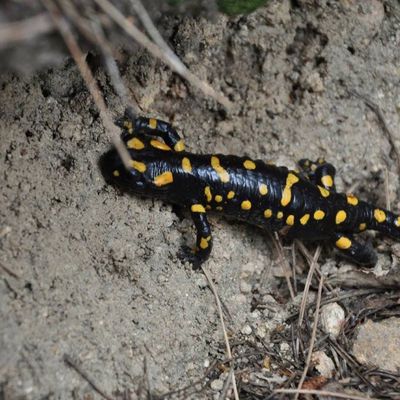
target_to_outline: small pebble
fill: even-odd
[[[252,329],[249,325],[245,325],[242,329],[241,332],[245,335],[250,335],[252,333]]]
[[[335,370],[335,366],[331,358],[328,357],[325,352],[321,351],[317,351],[312,354],[311,361],[313,364],[315,369],[319,372],[321,376],[331,379],[333,376],[333,371]]]
[[[214,380],[213,380],[210,385],[213,390],[217,391],[221,391],[223,388],[224,382],[222,380],[218,379]]]
[[[321,312],[320,319],[322,330],[326,333],[330,335],[335,338],[338,337],[345,319],[345,313],[342,307],[337,303],[329,303],[321,308]]]

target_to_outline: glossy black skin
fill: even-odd
[[[149,128],[149,118],[141,118],[131,121],[133,128],[123,130],[123,139],[126,143],[135,136],[145,145],[142,149],[128,149],[132,159],[138,161],[146,166],[146,171],[140,172],[133,168],[125,169],[116,151],[112,150],[103,156],[100,163],[103,174],[108,181],[127,191],[157,198],[189,208],[194,204],[202,205],[232,218],[244,221],[270,231],[279,231],[288,239],[298,238],[304,240],[326,240],[334,242],[345,236],[351,243],[351,247],[340,250],[357,263],[370,265],[375,263],[376,257],[371,248],[354,240],[350,235],[360,232],[360,224],[366,224],[366,229],[375,229],[400,239],[400,229],[395,222],[398,217],[386,210],[381,209],[385,214],[385,221],[379,223],[374,217],[376,207],[359,200],[356,205],[349,204],[346,194],[336,193],[334,186],[329,187],[329,194],[325,198],[321,193],[321,176],[328,173],[334,178],[335,169],[329,164],[322,161],[315,163],[305,160],[299,163],[303,168],[302,173],[290,171],[285,167],[277,167],[255,159],[255,168],[250,170],[244,167],[244,163],[249,158],[221,155],[202,155],[181,151],[173,151],[173,147],[180,139],[175,130],[168,124],[162,121],[153,122],[153,128]],[[209,257],[212,246],[210,228],[205,213],[191,212],[198,232],[197,247],[194,253],[186,252],[186,258],[197,267]],[[295,175],[299,180],[291,186],[291,199],[287,205],[281,205],[282,197],[289,173]],[[220,176],[211,164],[211,156],[217,157],[229,176],[229,182],[222,182]],[[172,173],[173,181],[162,186],[155,186],[154,178],[168,171]],[[171,150],[160,150],[151,145],[154,136],[160,136],[170,146]],[[339,210],[345,211],[347,218],[339,224],[335,220]],[[190,160],[191,172],[185,172],[182,166],[182,158]],[[325,214],[321,220],[317,220],[313,217],[316,210],[323,210]],[[268,194],[261,195],[259,188],[261,183],[267,184]],[[208,186],[212,194],[212,201],[208,202],[204,190]],[[203,237],[208,237],[209,245],[205,248],[199,248]],[[241,205],[243,201],[250,201],[252,207],[248,210],[242,209]],[[299,220],[306,214],[310,214],[309,220],[303,225]],[[264,213],[267,208],[273,212],[271,218],[266,218]],[[294,218],[293,226],[288,224],[287,218],[291,214]],[[228,199],[226,194],[232,190],[235,194],[232,199]],[[215,195],[221,195],[224,199],[219,203],[215,199]],[[115,170],[119,171],[119,177],[112,176]],[[283,217],[278,219],[278,212],[283,212]],[[304,167],[304,162],[308,163],[308,167]]]

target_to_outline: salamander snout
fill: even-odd
[[[98,163],[100,170],[106,182],[107,183],[118,187],[126,191],[140,192],[144,188],[145,184],[143,173],[134,168],[127,170],[123,164],[121,159],[118,153],[115,149],[111,149],[101,156]]]

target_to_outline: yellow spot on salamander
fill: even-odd
[[[241,208],[244,210],[250,210],[252,206],[250,201],[248,200],[246,200],[241,203]]]
[[[220,165],[220,161],[218,157],[214,156],[212,156],[211,159],[211,164],[212,168],[216,171],[220,179],[223,183],[228,183],[230,178],[228,172]]]
[[[360,223],[359,228],[360,231],[363,231],[367,228],[367,224],[365,223]]]
[[[131,149],[140,150],[144,148],[145,147],[144,143],[140,140],[137,138],[135,137],[131,139],[127,142],[127,147]]]
[[[292,195],[291,191],[291,187],[297,182],[299,181],[299,178],[295,175],[293,173],[289,172],[287,177],[286,180],[286,184],[284,189],[282,193],[281,205],[284,206],[288,205],[290,203]]]
[[[211,190],[209,186],[206,186],[204,190],[204,191],[206,198],[207,202],[211,202],[212,201],[212,197]]]
[[[345,250],[350,248],[352,244],[351,240],[349,238],[342,236],[335,242],[336,246],[340,249]]]
[[[340,224],[346,220],[347,216],[346,212],[343,210],[341,210],[337,212],[335,219],[336,224]]]
[[[205,213],[206,210],[205,209],[203,205],[199,204],[195,204],[191,206],[191,211],[194,212],[201,213]]]
[[[252,161],[251,160],[247,160],[243,162],[243,166],[247,169],[250,170],[254,170],[256,168],[256,164]]]
[[[333,186],[333,180],[332,176],[328,175],[326,175],[321,178],[321,182],[324,186],[329,187],[329,188]]]
[[[138,161],[132,160],[131,159],[129,163],[131,167],[132,167],[138,171],[142,173],[144,173],[146,170],[146,165],[143,163]]]
[[[192,168],[190,160],[186,157],[185,156],[182,160],[182,168],[186,173],[190,173],[192,172]]]
[[[119,177],[120,176],[120,172],[118,170],[114,170],[113,172],[113,176],[115,177]]]
[[[153,118],[151,118],[150,117],[148,126],[152,129],[156,129],[157,125],[157,120]]]
[[[169,184],[173,182],[173,176],[171,172],[169,171],[167,171],[159,175],[154,178],[154,184],[157,186],[163,186]]]
[[[318,188],[320,192],[323,197],[327,197],[331,194],[330,193],[327,189],[323,187],[318,185]]]
[[[220,203],[221,201],[222,203],[223,197],[220,195],[216,195],[215,197],[215,201]]]
[[[300,218],[300,223],[303,225],[307,224],[308,221],[310,217],[310,214],[305,214],[304,216]]]
[[[318,210],[314,212],[314,219],[317,220],[322,220],[325,216],[325,212],[321,210]]]
[[[235,195],[234,191],[229,191],[227,195],[227,199],[232,199]]]
[[[206,205],[206,210],[210,210],[213,208],[209,205]]]
[[[272,210],[270,209],[266,209],[264,212],[264,217],[266,218],[270,218],[272,215]]]
[[[164,143],[154,139],[150,141],[151,146],[160,150],[166,151],[170,151],[171,149],[168,145]]]
[[[374,212],[374,218],[380,223],[384,222],[386,219],[386,215],[384,211],[379,209],[375,209]]]
[[[396,227],[400,227],[400,217],[397,217],[394,223],[395,223]]]
[[[358,204],[359,201],[357,197],[356,197],[352,194],[348,194],[346,195],[347,199],[347,203],[354,206]]]
[[[283,217],[283,212],[281,211],[280,210],[277,214],[277,218],[280,219],[284,218]]]
[[[185,145],[183,140],[179,140],[174,146],[174,150],[177,152],[181,152],[185,150]]]
[[[286,224],[291,226],[294,225],[294,215],[289,215],[286,220]]]
[[[268,192],[268,188],[266,184],[262,183],[261,185],[260,183],[259,190],[260,194],[262,195],[266,195]]]
[[[200,247],[201,249],[205,249],[208,248],[209,244],[208,243],[207,238],[201,238],[200,243]]]

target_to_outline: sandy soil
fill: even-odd
[[[224,358],[222,337],[215,302],[202,274],[179,262],[177,252],[183,242],[192,243],[194,233],[190,219],[180,220],[167,203],[121,195],[104,183],[97,164],[99,156],[111,146],[75,65],[69,62],[63,66],[26,79],[1,76],[0,105],[1,190],[0,195],[1,245],[0,262],[18,277],[0,269],[0,399],[36,399],[97,398],[91,387],[62,361],[65,353],[78,359],[86,372],[108,393],[117,397],[129,392],[132,398],[144,396],[148,378],[153,393],[164,393],[198,380],[215,358]],[[390,154],[391,147],[373,112],[349,90],[357,91],[378,103],[400,146],[400,18],[398,1],[321,1],[318,7],[311,1],[275,1],[250,16],[232,19],[220,15],[215,22],[187,17],[164,19],[162,29],[172,46],[192,71],[229,96],[236,106],[231,114],[193,90],[143,50],[130,58],[122,73],[145,115],[170,120],[184,136],[190,151],[245,154],[291,166],[300,158],[324,156],[338,168],[337,186],[341,191],[353,188],[363,198],[385,206],[384,177],[387,168],[393,209],[399,211],[400,190],[396,165]],[[215,217],[212,221],[215,245],[208,267],[216,281],[220,295],[230,312],[229,330],[235,338],[250,334],[247,327],[257,323],[266,342],[274,328],[283,321],[289,297],[284,280],[267,273],[275,256],[269,237],[250,227]],[[96,73],[109,105],[117,117],[124,110],[102,71]],[[276,299],[275,311],[250,312],[255,289],[260,297]],[[324,251],[322,261],[337,265],[333,249]],[[208,394],[198,394],[198,399],[212,396]],[[380,257],[391,259],[383,251]]]

